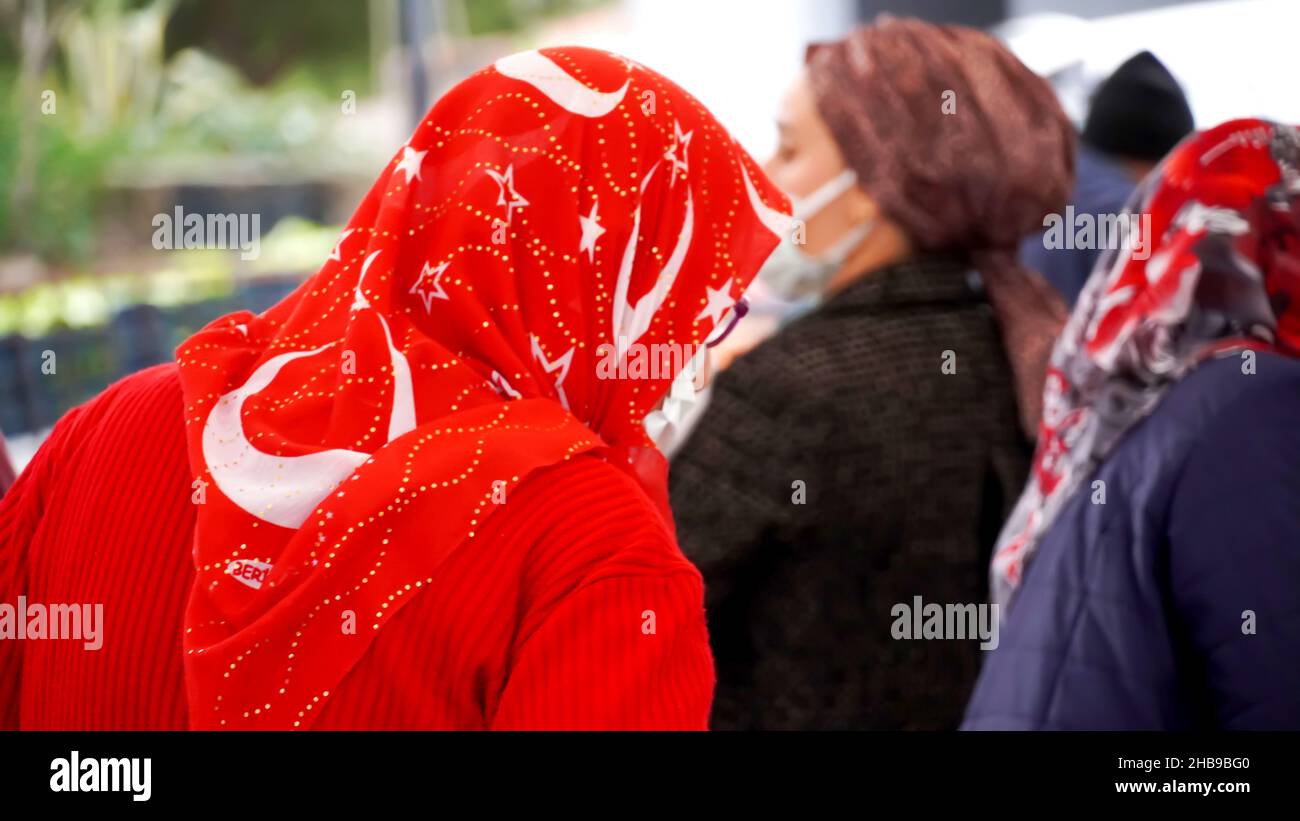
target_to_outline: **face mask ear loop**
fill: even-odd
[[[850,230],[829,249],[818,256],[817,261],[832,268],[838,269],[871,233],[875,226],[875,220],[869,220]]]
[[[857,183],[857,174],[853,169],[847,168],[803,198],[792,198],[792,218],[806,222],[817,215],[836,199],[852,188]]]

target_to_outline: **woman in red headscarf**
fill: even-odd
[[[177,363],[131,377],[67,416],[0,509],[0,601],[102,603],[99,650],[72,641],[0,642],[0,726],[30,728],[705,728],[714,683],[698,573],[677,549],[666,501],[666,467],[643,425],[697,346],[726,327],[732,306],[775,244],[786,201],[703,107],[671,82],[630,61],[587,49],[552,49],[506,57],[447,92],[380,176],[318,273],[264,315],[241,313],[219,319],[180,346]],[[665,344],[684,353],[664,368],[628,368],[629,360]]]

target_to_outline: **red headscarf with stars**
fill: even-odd
[[[695,348],[727,323],[727,313],[777,243],[788,202],[703,106],[676,85],[632,61],[592,49],[564,48],[514,54],[471,76],[441,98],[369,191],[322,268],[291,295],[262,315],[240,312],[213,322],[178,349],[198,516],[194,552],[197,574],[185,618],[185,674],[194,728],[303,728],[388,620],[483,523],[498,498],[531,472],[589,450],[631,470],[665,512],[665,465],[641,424]],[[665,344],[686,350],[642,379],[635,368],[609,366]]]

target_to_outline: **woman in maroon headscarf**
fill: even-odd
[[[1073,133],[1050,88],[994,40],[977,31],[886,18],[837,42],[811,48],[807,68],[781,106],[779,150],[766,169],[795,202],[796,227],[763,275],[787,296],[818,295],[823,304],[736,362],[716,380],[710,405],[672,466],[672,497],[683,548],[705,573],[710,630],[719,677],[714,726],[744,728],[955,727],[979,664],[978,641],[895,641],[896,608],[983,602],[987,554],[1027,472],[1027,432],[1034,429],[1046,355],[1064,312],[1043,281],[1015,265],[1014,248],[1068,195]]]

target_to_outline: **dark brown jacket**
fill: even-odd
[[[892,639],[893,605],[982,603],[986,600],[988,556],[1004,516],[1022,489],[1030,454],[1020,432],[1010,372],[993,317],[974,276],[956,260],[930,259],[873,271],[733,364],[717,378],[711,404],[671,467],[671,494],[681,547],[704,573],[709,630],[719,678],[711,725],[716,728],[955,728],[982,662],[978,641]]]

